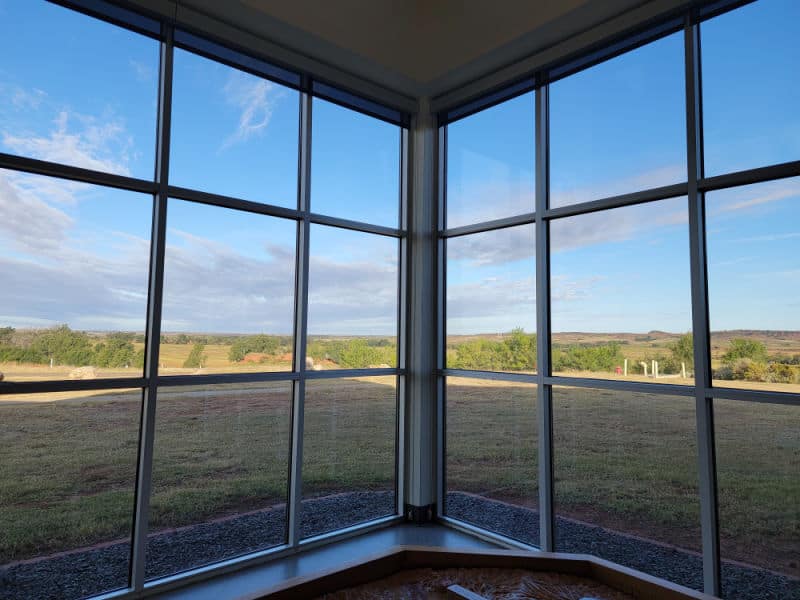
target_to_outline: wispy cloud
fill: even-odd
[[[237,108],[240,112],[237,129],[225,139],[220,150],[224,150],[253,137],[261,135],[265,132],[271,120],[275,104],[282,93],[279,88],[269,81],[257,78],[247,74],[236,71],[231,73],[223,91],[227,102]]]
[[[800,232],[789,233],[757,236],[734,239],[730,241],[740,243],[755,243],[781,241],[800,238]]]
[[[150,66],[137,60],[131,59],[129,61],[129,65],[133,71],[137,80],[144,83],[153,81],[156,71]]]
[[[800,197],[800,178],[792,178],[727,189],[723,191],[710,193],[708,196],[709,212],[714,215],[750,209],[794,197]]]
[[[3,145],[16,153],[49,161],[63,163],[84,168],[124,175],[128,175],[128,152],[133,143],[121,121],[113,118],[102,120],[92,117],[61,111],[53,122],[55,127],[48,135],[12,134],[5,131],[2,134]],[[73,129],[69,125],[77,121],[77,128]]]

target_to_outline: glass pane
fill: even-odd
[[[297,226],[293,221],[184,201],[169,199],[159,374],[163,375],[269,371],[292,370],[296,235]]]
[[[800,598],[800,477],[800,407],[714,399],[714,408],[720,537],[720,552],[723,559],[722,574],[723,598],[750,600],[762,598],[765,589],[774,598]]]
[[[151,197],[141,194],[0,169],[0,339],[0,371],[6,381],[21,381],[115,377],[142,377],[152,205]]]
[[[535,255],[535,230],[533,224],[447,239],[447,340],[446,367],[479,370],[536,372]]]
[[[446,393],[446,515],[533,545],[539,546],[537,385],[467,378],[448,377]]]
[[[800,391],[800,234],[797,224],[800,220],[800,177],[706,193],[706,210],[709,305],[713,383],[721,386],[796,392]]]
[[[705,151],[705,173],[711,175],[800,159],[800,78],[792,75],[800,58],[800,38],[797,34],[797,24],[800,19],[800,4],[793,0],[759,0],[703,23],[701,27],[702,45],[703,120]]]
[[[385,368],[397,366],[398,239],[329,227],[312,225],[310,237],[310,256],[307,367],[314,370],[352,368]]]
[[[133,517],[141,395],[141,390],[99,390],[40,394],[0,396],[0,532],[0,586],[3,598],[49,598],[53,597],[76,598],[94,595],[127,586]]]
[[[395,479],[396,473],[395,455],[396,447],[397,380],[395,376],[311,380],[306,383],[303,448],[303,498],[301,512],[301,537],[306,538],[396,513]]]
[[[683,384],[691,384],[693,365],[689,248],[686,198],[678,198],[571,217],[551,221],[552,368],[554,373],[578,376]]]
[[[297,207],[299,116],[299,93],[291,89],[176,48],[174,60],[173,104],[170,167],[170,184],[292,208]]]
[[[159,388],[157,407],[146,575],[149,580],[285,543],[288,466],[289,462],[292,384],[288,382]]]
[[[447,224],[449,228],[532,212],[535,208],[535,116],[534,93],[530,92],[450,124],[447,128]]]
[[[153,178],[159,57],[159,45],[157,41],[41,0],[2,2],[0,21],[0,55],[4,58],[0,74],[0,151],[85,168],[148,179]]]
[[[556,550],[560,552],[587,553],[696,589],[703,588],[698,481],[694,399],[642,393],[566,387],[553,387],[554,468],[556,515]]]
[[[687,181],[686,152],[684,51],[683,33],[676,33],[556,82],[550,86],[550,207],[557,207]]]
[[[400,176],[400,131],[398,127],[326,101],[313,98],[311,184],[311,210],[316,213],[397,228],[399,220]]]

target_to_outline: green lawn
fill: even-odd
[[[16,400],[0,407],[0,563],[125,537],[130,533],[140,408],[140,391],[110,393],[48,402]],[[554,393],[555,494],[558,514],[692,548],[700,548],[694,401],[686,398],[557,387]],[[159,397],[153,471],[152,523],[155,528],[176,527],[285,502],[289,458],[291,387],[286,383],[163,390]],[[730,401],[717,403],[716,421],[723,556],[798,574],[797,557],[800,551],[800,408]],[[465,491],[520,504],[537,505],[537,453],[536,397],[534,385],[451,378],[448,383],[447,489]],[[393,377],[352,380],[324,380],[308,382],[305,419],[304,494],[308,497],[351,490],[392,489],[394,472],[395,398]]]

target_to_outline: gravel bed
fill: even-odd
[[[602,528],[556,518],[556,549],[561,552],[591,554],[694,589],[702,589],[702,559],[696,554],[665,546]],[[538,545],[539,527],[537,511],[458,492],[447,494],[447,515],[527,543]],[[751,568],[724,562],[722,568],[723,596],[732,600],[800,600],[800,580],[783,576],[755,567]]]
[[[286,528],[285,507],[276,508],[182,528],[153,535],[148,539],[146,574],[148,579],[165,576],[270,547],[283,543]],[[0,569],[0,599],[5,600],[69,600],[98,594],[127,586],[130,544],[126,542],[47,558]],[[395,513],[395,496],[393,492],[354,492],[304,500],[301,524],[302,537],[308,537]]]
[[[155,534],[148,541],[147,579],[159,577],[270,547],[282,543],[286,526],[284,507],[272,509]],[[130,546],[127,542],[85,550],[0,569],[0,597],[4,600],[63,600],[80,598],[124,587],[127,582]],[[699,590],[702,586],[702,564],[700,556],[608,530],[563,519],[556,519],[556,541],[559,551],[592,554]],[[320,534],[395,512],[393,492],[355,492],[310,499],[304,502],[301,529],[303,537]],[[538,544],[538,513],[534,510],[460,493],[449,493],[447,499],[447,515],[528,543]],[[759,569],[723,563],[723,584],[726,598],[741,600],[800,600],[800,581]]]

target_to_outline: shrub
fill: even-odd
[[[732,363],[738,359],[748,359],[761,362],[767,362],[767,352],[766,347],[762,342],[741,338],[736,338],[731,340],[728,351],[723,355],[722,359],[724,363],[728,364]]]
[[[199,343],[195,343],[192,348],[187,358],[183,364],[183,368],[202,368],[207,358],[207,357],[203,352],[205,346]]]

